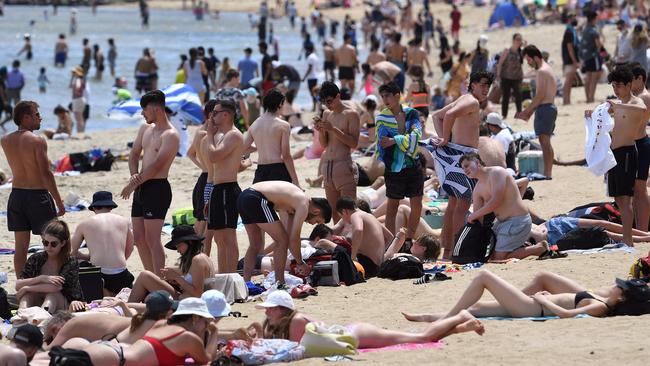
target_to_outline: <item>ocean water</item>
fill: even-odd
[[[5,16],[0,18],[0,64],[9,67],[23,45],[23,35],[29,33],[32,37],[34,59],[26,61],[24,54],[18,57],[27,80],[21,98],[37,101],[41,107],[44,128],[54,128],[57,122],[52,110],[58,103],[67,106],[71,99],[71,92],[69,88],[70,68],[80,63],[82,58],[82,38],[88,38],[90,45],[99,44],[106,58],[108,49],[107,38],[114,38],[118,52],[116,76],[125,76],[128,80],[128,88],[134,93],[135,81],[133,75],[135,64],[145,46],[154,50],[159,69],[159,88],[174,83],[176,71],[180,63],[179,54],[186,53],[190,47],[213,47],[218,58],[230,57],[231,66],[236,67],[245,47],[251,47],[254,51],[253,57],[259,62],[261,58],[257,50],[257,31],[250,28],[247,13],[221,13],[218,21],[206,16],[203,21],[196,21],[191,11],[151,9],[149,30],[141,30],[139,8],[99,7],[96,15],[92,14],[90,8],[82,7],[77,9],[78,26],[76,36],[68,35],[71,7],[60,7],[56,16],[52,15],[52,6],[5,6]],[[137,125],[138,120],[114,120],[106,117],[106,110],[111,106],[114,99],[111,89],[114,81],[110,76],[107,60],[102,82],[92,80],[95,71],[93,61],[89,74],[91,115],[86,127],[89,132]],[[306,67],[306,60],[297,61],[302,45],[298,24],[295,30],[291,30],[288,18],[273,20],[275,36],[280,40],[280,60],[294,65],[303,76]],[[69,47],[68,60],[65,68],[57,68],[53,66],[55,44],[59,33],[65,33]],[[40,67],[46,67],[50,84],[45,94],[39,93],[37,79]],[[311,101],[304,82],[295,102],[300,106],[311,107]],[[315,41],[318,54],[322,54],[320,44]],[[8,123],[5,127],[14,128],[13,123]],[[46,21],[44,14],[45,10],[49,14]]]

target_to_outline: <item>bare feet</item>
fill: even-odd
[[[413,322],[433,322],[437,320],[442,317],[442,314],[411,314],[403,312],[402,313],[402,314],[405,318],[406,319]]]
[[[460,324],[455,327],[454,330],[459,333],[473,331],[482,336],[485,331],[485,327],[483,323],[477,319],[470,313],[466,310],[462,310],[458,315],[467,320]]]

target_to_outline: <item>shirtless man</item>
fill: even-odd
[[[382,52],[379,49],[380,45],[378,40],[374,40],[372,43],[370,51],[367,57],[366,63],[372,66],[378,63],[378,62],[385,61],[386,59],[386,55]]]
[[[554,103],[555,96],[557,92],[557,86],[554,74],[552,68],[543,59],[541,51],[535,45],[528,45],[523,49],[523,54],[528,64],[537,71],[536,82],[536,93],[529,106],[525,109],[514,116],[527,121],[535,111],[534,127],[535,133],[538,137],[543,152],[544,168],[544,175],[549,178],[552,178],[552,172],[554,153],[551,143],[551,137],[555,128],[555,123],[557,116],[557,109]]]
[[[379,81],[379,85],[381,85],[394,81],[401,71],[401,69],[397,66],[391,62],[387,61],[380,61],[370,67],[374,77]]]
[[[355,87],[355,80],[356,72],[358,72],[358,64],[357,53],[355,49],[352,45],[352,39],[349,34],[345,34],[343,38],[344,42],[335,52],[335,63],[339,70],[338,76],[341,83],[341,88],[345,88],[349,89],[351,93],[354,93]]]
[[[276,89],[271,89],[266,95],[263,100],[263,105],[265,113],[254,122],[245,137],[244,147],[244,151],[248,151],[254,141],[258,152],[258,165],[253,182],[254,183],[265,181],[276,180],[291,182],[299,187],[299,182],[290,150],[290,127],[289,123],[277,117],[277,114],[285,100],[284,95]]]
[[[155,59],[151,55],[149,48],[143,48],[143,56],[136,62],[134,74],[136,81],[136,90],[140,93],[145,93],[153,90],[153,86],[155,82],[154,79],[158,69]]]
[[[340,89],[332,82],[326,81],[321,85],[320,94],[320,100],[328,109],[324,111],[322,119],[314,116],[314,127],[319,133],[319,142],[325,149],[321,157],[321,168],[320,175],[324,177],[324,183],[325,193],[330,206],[334,207],[341,196],[356,199],[356,188],[358,180],[358,171],[356,163],[352,162],[351,153],[358,145],[360,125],[358,112],[345,106],[341,101]],[[333,213],[334,222],[338,222],[339,218],[338,213]]]
[[[617,206],[620,211],[623,228],[623,242],[630,246],[634,246],[632,231],[634,216],[631,197],[633,197],[637,170],[637,150],[635,144],[638,134],[640,124],[647,124],[645,119],[647,111],[646,105],[642,99],[633,95],[631,89],[634,76],[631,70],[625,66],[617,66],[607,77],[618,100],[607,100],[611,107],[607,111],[613,115],[614,127],[611,133],[611,149],[616,160],[617,165],[607,172],[608,192],[609,196],[614,197]],[[585,111],[585,116],[590,117],[592,111]]]
[[[400,68],[400,72],[395,79],[395,81],[399,87],[401,92],[403,92],[405,84],[406,56],[407,48],[401,44],[401,33],[395,32],[391,37],[389,42],[386,46],[384,51],[385,51],[387,61],[388,61]]]
[[[123,199],[128,199],[133,192],[132,219],[135,244],[145,269],[159,275],[166,262],[160,236],[165,217],[172,200],[172,191],[167,179],[169,170],[179,147],[179,134],[168,119],[165,110],[165,96],[161,90],[155,90],[145,94],[141,99],[140,103],[146,124],[140,127],[129,156],[129,168],[131,176],[128,183],[123,189],[120,195]],[[139,169],[139,160],[143,150],[142,169]]]
[[[412,40],[408,42],[407,56],[407,64],[409,68],[415,65],[423,67],[424,68],[425,64],[428,71],[427,77],[432,77],[433,73],[428,59],[428,55],[422,46],[422,40],[418,38]]]
[[[443,256],[444,260],[451,258],[451,251],[455,234],[463,227],[466,214],[471,204],[472,194],[476,182],[465,175],[460,165],[459,161],[463,154],[470,152],[476,153],[479,141],[479,123],[480,103],[486,100],[493,77],[491,73],[483,71],[470,74],[469,93],[462,96],[455,101],[432,114],[435,129],[440,139],[434,152],[435,168],[443,188],[449,196],[449,203],[444,215],[441,238],[441,242],[445,250]]]
[[[90,67],[91,58],[92,54],[92,50],[89,44],[89,40],[85,37],[82,41],[82,60],[80,64],[83,69],[85,74],[87,75]]]
[[[473,211],[466,220],[470,222],[481,220],[488,214],[492,213],[497,217],[492,227],[496,237],[496,244],[492,259],[497,260],[502,260],[514,258],[521,259],[534,255],[539,256],[548,250],[548,244],[543,242],[530,246],[524,246],[530,235],[532,222],[528,209],[523,202],[518,188],[513,177],[503,167],[487,167],[478,154],[474,153],[468,153],[461,156],[460,163],[466,175],[478,181],[473,193]]]
[[[55,67],[64,67],[66,62],[68,51],[68,46],[64,34],[59,34],[58,40],[55,44],[55,58],[54,63]]]
[[[127,268],[127,261],[133,250],[133,235],[130,220],[111,212],[118,205],[113,201],[111,192],[99,191],[93,195],[93,201],[88,209],[96,214],[82,221],[77,227],[71,239],[71,254],[81,260],[89,261],[95,266],[100,267],[104,284],[104,296],[114,296],[126,287],[132,288],[134,277]],[[85,240],[87,244],[89,254],[79,252],[80,244]]]
[[[240,194],[237,203],[237,208],[240,214],[249,238],[249,247],[244,258],[244,280],[250,281],[257,255],[263,250],[262,236],[264,232],[268,233],[276,243],[273,250],[274,256],[275,277],[280,287],[284,286],[284,269],[288,249],[299,265],[299,271],[304,274],[309,271],[309,266],[302,260],[300,237],[303,221],[310,224],[327,223],[331,218],[331,208],[325,198],[311,198],[300,188],[288,182],[273,181],[255,183]],[[285,212],[289,218],[284,222],[280,221],[275,210]]]
[[[229,100],[218,100],[211,114],[207,127],[207,134],[203,144],[207,145],[208,168],[211,172],[214,185],[208,205],[208,230],[214,231],[214,238],[218,251],[218,273],[231,273],[236,272],[239,255],[236,232],[238,218],[237,201],[241,191],[237,181],[237,174],[239,170],[243,149],[244,139],[243,135],[234,125],[234,121],[237,114],[237,107],[235,103]]]
[[[354,199],[343,197],[336,202],[336,210],[342,219],[333,227],[334,235],[342,235],[343,231],[351,236],[350,242],[352,247],[351,252],[352,259],[357,261],[363,266],[365,273],[365,278],[377,277],[379,269],[384,259],[384,253],[388,244],[393,236],[379,221],[378,219],[371,214],[358,209]]]
[[[14,268],[17,275],[21,273],[26,262],[27,252],[30,241],[30,231],[36,235],[40,235],[42,227],[50,220],[65,213],[65,208],[56,185],[53,174],[49,168],[49,162],[47,154],[47,143],[45,139],[32,132],[40,128],[41,116],[38,110],[38,104],[32,101],[22,101],[17,103],[13,111],[13,120],[18,127],[16,131],[2,137],[1,144],[13,176],[12,188],[7,205],[7,218],[8,230],[14,232],[15,243]]]
[[[644,68],[637,62],[629,65],[634,76],[632,83],[632,93],[642,99],[646,107],[646,110],[639,124],[635,142],[638,156],[636,180],[635,181],[633,202],[634,206],[636,228],[643,231],[647,231],[650,218],[650,201],[648,196],[647,183],[648,173],[650,166],[650,139],[647,135],[646,130],[646,123],[642,122],[650,120],[650,92],[645,88],[646,78],[647,75]]]
[[[323,57],[324,59],[323,70],[328,81],[335,81],[335,75],[334,73],[336,61],[335,54],[335,50],[332,45],[331,41],[323,41]]]

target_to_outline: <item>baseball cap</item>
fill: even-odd
[[[267,298],[263,303],[254,306],[259,309],[270,308],[280,306],[293,310],[295,309],[295,306],[293,300],[289,294],[285,291],[277,290],[270,293]]]
[[[200,298],[190,297],[182,300],[178,303],[178,307],[176,311],[171,316],[184,315],[196,315],[205,318],[212,319],[213,317],[208,310],[206,302]]]
[[[12,339],[14,342],[18,342],[26,345],[33,346],[37,348],[41,348],[43,341],[43,334],[37,326],[30,324],[26,324],[17,328],[14,335]]]
[[[486,119],[486,123],[492,125],[498,126],[502,128],[506,128],[507,127],[505,123],[503,122],[502,117],[499,113],[495,112],[492,112],[487,115]]]
[[[632,300],[638,302],[645,302],[650,300],[650,288],[646,282],[642,280],[638,279],[622,280],[624,279],[616,278],[616,285],[623,290],[624,295],[627,299]]]
[[[231,308],[222,292],[213,289],[205,292],[201,295],[201,299],[203,299],[206,303],[208,310],[212,316],[216,318],[228,316],[231,312]]]
[[[161,313],[166,312],[170,310],[176,310],[178,306],[178,301],[174,300],[170,293],[164,290],[159,290],[151,293],[146,297],[145,302],[146,307],[147,311],[154,313]]]

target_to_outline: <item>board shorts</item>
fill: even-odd
[[[132,288],[135,279],[128,269],[124,269],[123,271],[116,273],[104,273],[105,271],[101,268],[101,275],[104,282],[104,288],[111,292],[115,294],[119,293],[123,288]]]
[[[355,79],[355,75],[354,68],[351,66],[339,66],[339,70],[338,75],[339,80],[353,80]]]
[[[471,147],[449,142],[443,147],[433,147],[433,153],[435,170],[443,189],[449,196],[468,201],[472,201],[472,194],[477,181],[466,176],[459,162],[461,157],[467,153],[478,153],[478,149]]]
[[[172,200],[172,191],[169,183],[167,179],[150,179],[141,184],[134,192],[132,208],[131,213],[131,217],[143,217],[145,220],[150,219],[155,219],[164,220]]]
[[[634,186],[637,173],[637,152],[635,144],[630,146],[624,146],[612,150],[617,164],[607,172],[608,193],[610,197],[629,196],[634,196]]]
[[[237,200],[237,208],[244,224],[272,223],[280,220],[275,210],[273,202],[268,201],[263,194],[251,188],[246,188],[239,196]]]
[[[210,200],[213,188],[214,188],[214,184],[210,182],[206,182],[203,193],[203,205],[207,205]]]
[[[226,183],[215,184],[211,196],[208,208],[209,215],[207,226],[209,230],[236,229],[239,216],[239,213],[237,209],[237,202],[238,198],[241,193],[241,190],[237,182],[230,182]]]
[[[597,72],[602,70],[602,61],[600,58],[600,56],[596,56],[596,57],[586,60],[583,61],[581,70],[583,73],[588,72]]]
[[[61,64],[65,65],[67,57],[67,54],[64,52],[58,52],[56,53],[55,54],[55,65],[60,64]]]
[[[544,135],[553,135],[555,127],[555,123],[557,118],[557,107],[553,104],[542,104],[537,107],[535,112],[534,123],[534,131],[537,136]]]
[[[264,164],[258,165],[257,170],[256,168],[253,184],[255,183],[267,181],[281,181],[292,182],[291,177],[284,163],[275,163],[271,164]]]
[[[325,70],[334,70],[335,68],[335,62],[333,61],[324,61],[323,68]]]
[[[399,172],[390,172],[386,169],[384,173],[386,192],[386,197],[390,199],[396,199],[400,200],[406,197],[409,198],[423,196],[424,176],[423,170],[419,167],[410,167],[408,168],[404,168]]]
[[[202,172],[199,176],[195,185],[192,193],[193,215],[198,221],[205,221],[206,219],[204,215],[204,195],[205,187],[207,182],[208,172]]]
[[[368,257],[362,254],[358,253],[357,256],[357,262],[363,266],[365,274],[364,273],[364,278],[366,279],[370,278],[375,277],[378,275],[379,271],[379,265],[378,265]]]
[[[637,152],[637,166],[636,179],[645,181],[648,177],[648,173],[650,168],[650,137],[646,136],[642,138],[635,141]]]
[[[325,160],[321,166],[321,174],[324,178],[324,187],[344,193],[348,194],[343,196],[356,197],[356,190],[359,174],[357,166],[351,159],[333,160]]]
[[[496,220],[493,224],[492,229],[496,236],[495,252],[511,252],[523,246],[525,242],[529,240],[532,224],[530,214],[520,216],[515,216],[502,221]]]
[[[57,212],[55,204],[52,197],[48,191],[44,189],[30,189],[12,188],[8,201],[7,208],[7,218],[8,230],[13,232],[30,231],[36,235],[41,234],[43,228],[46,224],[57,216]]]

